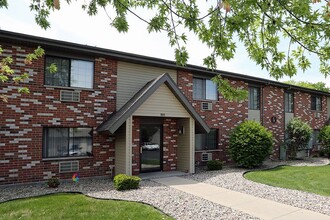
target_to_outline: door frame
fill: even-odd
[[[143,123],[143,121],[140,125],[140,141],[139,145],[140,157],[140,173],[156,172],[163,171],[163,125],[164,124],[155,122],[147,123]],[[142,137],[141,127],[145,125],[148,125],[159,126],[160,130],[160,148],[159,157],[160,165],[159,170],[143,171],[142,168],[142,153],[143,153],[142,149],[142,145],[141,140],[142,140],[141,135]]]

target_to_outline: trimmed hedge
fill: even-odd
[[[238,125],[232,132],[230,136],[229,148],[229,152],[233,160],[240,166],[251,168],[260,166],[262,163],[271,152],[273,148],[274,140],[271,132],[257,122],[253,121],[245,121]]]
[[[57,188],[60,184],[60,182],[58,178],[53,177],[51,178],[47,181],[47,183],[48,187],[53,188]]]
[[[212,161],[208,161],[207,164],[207,170],[211,170],[209,171],[216,170],[221,170],[222,168],[223,163],[221,161],[215,160],[210,160]]]
[[[136,176],[129,176],[125,174],[119,174],[114,177],[114,185],[115,189],[120,191],[124,190],[137,189],[139,188],[139,184],[141,180],[142,179]]]

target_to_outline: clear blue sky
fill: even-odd
[[[28,34],[72,42],[122,51],[171,60],[174,60],[174,49],[169,46],[168,40],[166,34],[162,33],[155,33],[149,34],[146,29],[147,25],[140,21],[133,16],[129,16],[130,29],[128,33],[120,34],[113,28],[109,25],[110,21],[103,10],[100,10],[97,16],[93,17],[89,17],[74,0],[70,6],[69,6],[62,0],[61,11],[56,11],[50,16],[51,28],[46,30],[41,29],[34,21],[34,14],[29,11],[29,0],[9,0],[9,9],[0,9],[0,29],[5,30]],[[250,61],[243,47],[238,47],[235,58],[228,62],[218,61],[218,69],[265,78],[270,78],[267,72],[263,70]],[[209,51],[207,47],[203,45],[193,36],[188,34],[189,42],[187,46],[190,58],[187,63],[202,66],[203,58],[207,56]],[[318,65],[315,59],[312,59],[312,68],[303,73],[302,72],[291,79],[299,81],[320,82],[318,81],[326,82],[327,86],[330,86],[330,77],[326,78],[318,72]],[[148,17],[143,10],[142,15]],[[284,78],[279,81],[287,80],[290,78]]]

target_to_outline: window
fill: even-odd
[[[285,112],[288,113],[293,113],[294,105],[293,97],[293,93],[291,92],[285,92],[284,94],[285,108]]]
[[[45,84],[55,86],[72,87],[89,88],[93,88],[93,81],[94,63],[90,61],[78,60],[73,59],[61,58],[48,56],[46,57],[45,80]],[[48,67],[52,64],[55,64],[57,68],[57,73],[50,73],[47,67]]]
[[[213,81],[208,79],[194,78],[193,81],[193,97],[194,99],[211,100],[218,100],[217,86],[216,85]]]
[[[249,102],[248,100],[249,109],[254,110],[259,110],[260,108],[260,88],[256,87],[249,87]]]
[[[92,156],[92,128],[44,128],[43,137],[43,157],[46,158],[64,157],[85,156]]]
[[[311,110],[322,111],[322,103],[321,99],[322,100],[320,96],[318,96],[312,95],[311,98]]]
[[[195,137],[195,149],[198,150],[210,150],[217,149],[218,137],[218,130],[216,129],[211,129],[211,131],[207,134],[196,134]]]

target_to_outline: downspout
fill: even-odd
[[[263,91],[265,86],[263,85],[262,85],[260,93],[262,94],[260,94],[261,96],[260,110],[261,124],[263,127],[264,125],[264,117],[263,119],[264,113],[264,100]]]

